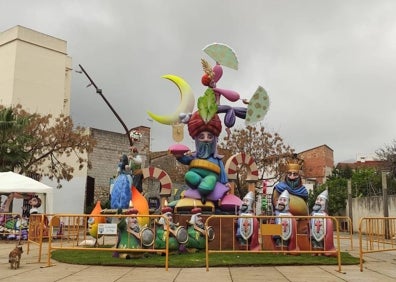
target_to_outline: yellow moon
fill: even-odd
[[[177,76],[173,75],[165,75],[161,77],[172,81],[172,82],[178,86],[181,98],[180,103],[177,108],[172,114],[166,115],[158,115],[153,113],[149,111],[147,112],[150,117],[154,120],[160,123],[168,125],[179,123],[179,115],[182,113],[190,113],[193,111],[195,103],[195,99],[191,88],[187,82],[181,78]]]

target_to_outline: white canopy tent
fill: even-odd
[[[44,213],[52,213],[53,209],[52,205],[53,203],[53,188],[31,178],[9,171],[10,172],[0,172],[0,194],[7,193],[14,193],[12,192],[21,193],[26,193],[45,194],[45,204],[44,209],[45,207]]]

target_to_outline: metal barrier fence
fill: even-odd
[[[362,217],[359,222],[359,243],[360,265],[360,271],[363,271],[363,258],[364,254],[370,253],[390,251],[396,251],[396,217]]]
[[[207,234],[206,238],[206,270],[209,271],[209,255],[212,253],[264,253],[302,254],[307,253],[318,255],[328,255],[337,257],[338,271],[341,272],[340,237],[340,230],[337,218],[329,216],[277,216],[254,216],[247,215],[243,216],[229,215],[212,215],[207,218],[205,224],[205,229],[209,228],[213,225],[217,225],[216,233],[222,238],[226,237],[222,234],[225,233],[228,238],[232,238],[232,240],[227,246],[223,246],[221,242],[216,250],[210,243]],[[312,219],[322,219],[324,224],[327,219],[332,221],[334,229],[334,243],[335,249],[316,249],[312,248],[311,236],[309,234],[309,221]],[[249,218],[256,220],[260,223],[259,236],[260,248],[254,250],[250,249],[249,244],[241,245],[237,242],[237,226],[236,221],[241,218]],[[281,247],[275,247],[272,240],[274,236],[282,236],[282,224],[274,224],[278,219],[282,220],[287,219],[298,221],[297,233],[292,243],[299,248],[290,251],[281,244]],[[229,228],[231,222],[231,231]]]
[[[217,252],[248,252],[271,253],[283,253],[298,254],[302,253],[327,254],[337,256],[339,268],[341,272],[340,245],[340,240],[345,239],[350,241],[351,250],[353,249],[352,230],[351,218],[347,217],[314,217],[332,221],[335,232],[334,236],[335,250],[322,250],[312,249],[311,239],[308,234],[309,222],[312,218],[311,216],[300,217],[282,216],[282,218],[298,219],[299,228],[297,233],[295,245],[301,246],[299,250],[290,251],[284,248],[272,248],[270,243],[273,236],[279,236],[282,232],[281,225],[273,223],[280,217],[272,216],[244,216],[244,218],[251,218],[259,221],[259,236],[260,246],[259,250],[250,250],[248,245],[241,247],[238,242],[235,235],[237,231],[235,223],[242,216],[232,215],[209,215],[206,220],[205,226],[206,230],[217,221],[215,231],[218,242],[216,246],[206,235],[206,268],[209,269],[209,254]],[[89,220],[94,218],[99,222],[104,222],[104,228],[107,223],[130,217],[130,215],[114,215],[109,214],[93,215],[59,214],[32,214],[29,219],[28,239],[27,254],[30,250],[30,244],[39,245],[38,263],[42,260],[43,242],[48,242],[48,256],[47,265],[51,266],[51,251],[61,249],[76,250],[120,252],[116,245],[117,227],[113,227],[112,234],[98,232],[96,239],[89,235]],[[169,260],[168,242],[170,233],[168,228],[165,249],[155,249],[154,246],[148,247],[141,245],[136,248],[121,250],[127,253],[144,253],[153,252],[166,254],[165,266],[168,270]],[[156,221],[162,217],[166,223],[168,218],[158,215],[137,215],[142,220],[148,222],[148,227],[152,229],[155,235]],[[369,227],[371,238],[374,238],[375,231],[385,229]],[[19,214],[0,214],[2,216],[18,218]],[[346,222],[342,231],[340,233],[340,226]],[[394,226],[392,222],[390,230],[394,233]],[[113,243],[114,247],[103,246]],[[378,225],[371,222],[369,226]],[[93,248],[92,240],[96,242]]]
[[[117,215],[113,214],[89,215],[63,214],[56,214],[51,217],[48,227],[48,255],[47,266],[51,266],[51,252],[55,250],[73,250],[96,251],[104,251],[116,253],[131,254],[156,253],[165,255],[165,269],[168,270],[169,260],[169,236],[172,232],[167,218],[160,215],[133,215],[133,217],[137,217],[139,221],[146,222],[145,226],[141,228],[140,233],[135,233],[129,229],[126,245],[127,247],[133,236],[138,237],[142,237],[140,244],[131,248],[116,248],[118,232],[117,223],[124,219],[132,217],[132,215]],[[164,219],[166,230],[164,234],[165,238],[165,248],[155,248],[154,241],[157,227],[157,223],[160,218]],[[142,239],[144,236],[150,240],[152,239],[152,244]],[[96,233],[96,237],[91,237],[92,232]],[[93,232],[92,228],[98,228]],[[149,237],[145,235],[148,231]],[[39,257],[42,257],[40,252]]]
[[[340,235],[339,239],[341,240],[346,239],[344,240],[349,240],[350,244],[350,249],[348,250],[352,250],[354,249],[353,240],[353,226],[351,218],[347,216],[334,216],[334,218],[336,218],[340,227]]]
[[[28,240],[27,243],[27,254],[29,254],[30,250],[30,244],[33,244],[38,245],[39,249],[38,262],[42,262],[41,261],[43,242],[46,239],[48,239],[48,216],[50,216],[51,215],[43,214],[32,214],[29,218]]]

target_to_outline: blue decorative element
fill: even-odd
[[[308,194],[307,190],[304,185],[299,187],[293,188],[291,187],[284,182],[280,182],[274,187],[280,194],[285,190],[287,190],[290,194],[294,195],[299,196],[306,200],[308,198]]]
[[[129,208],[129,206],[131,198],[131,184],[126,174],[121,173],[116,179],[111,193],[111,208],[114,209],[125,209]]]

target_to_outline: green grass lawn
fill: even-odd
[[[337,265],[337,257],[313,256],[310,254],[292,255],[265,253],[213,253],[209,255],[209,267],[216,267],[251,266],[266,266],[299,265]],[[112,252],[106,251],[91,251],[69,250],[57,250],[52,252],[52,259],[60,262],[72,264],[115,266],[163,267],[165,266],[165,257],[155,253],[147,253],[143,254],[131,253],[136,257],[129,259],[112,257]],[[169,255],[169,267],[178,267],[182,268],[195,267],[206,267],[205,252],[196,253],[174,254]],[[347,253],[342,251],[341,256],[342,265],[359,264],[359,258],[354,257]]]

